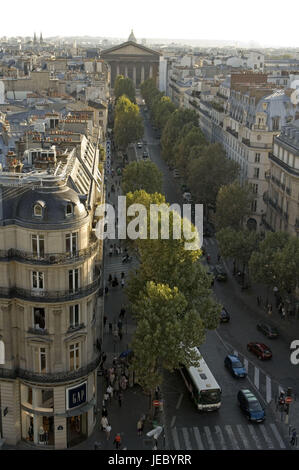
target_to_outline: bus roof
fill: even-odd
[[[214,377],[205,361],[202,356],[198,348],[193,348],[196,352],[199,357],[201,356],[199,366],[197,367],[192,366],[188,369],[189,373],[198,389],[203,390],[221,389]]]

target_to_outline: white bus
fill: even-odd
[[[182,366],[180,369],[181,374],[190,393],[192,398],[196,405],[198,410],[207,411],[217,410],[221,405],[221,389],[202,356],[198,348],[194,348],[199,359],[199,367],[190,367]]]

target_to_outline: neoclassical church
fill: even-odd
[[[132,79],[136,87],[139,88],[141,83],[148,78],[154,78],[158,87],[159,68],[159,64],[161,53],[155,51],[137,43],[136,39],[132,30],[127,42],[121,44],[105,50],[101,52],[101,59],[102,59],[109,64],[111,71],[111,87],[114,87],[115,78],[119,75],[123,75]]]

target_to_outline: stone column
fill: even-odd
[[[55,309],[51,312],[53,313],[54,321],[54,327],[53,329],[55,333],[54,340],[53,349],[54,347],[54,355],[52,355],[52,365],[55,371],[56,372],[60,372],[65,368],[68,366],[66,364],[64,368],[63,359],[63,357],[61,349],[61,331],[62,327],[61,322],[62,310],[60,309]]]
[[[119,64],[117,64],[116,69],[116,76],[120,75],[120,71]]]
[[[128,76],[128,67],[129,66],[125,65],[125,78],[129,77]]]
[[[152,64],[150,64],[149,73],[149,78],[152,78],[153,76],[153,68]]]
[[[145,69],[143,64],[142,63],[141,70],[141,84],[145,79]]]
[[[133,82],[136,88],[136,66],[134,63],[133,68]]]

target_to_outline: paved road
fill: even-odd
[[[215,296],[231,313],[231,323],[220,325],[216,331],[208,332],[205,344],[201,346],[201,350],[223,390],[223,402],[219,412],[200,414],[196,411],[188,395],[179,373],[166,374],[166,384],[164,388],[169,444],[171,448],[184,449],[281,449],[288,448],[288,427],[282,422],[279,414],[276,410],[275,400],[281,389],[290,386],[299,394],[299,382],[297,370],[289,361],[290,351],[289,347],[290,341],[288,335],[283,335],[277,340],[268,341],[256,328],[258,321],[269,320],[263,312],[257,308],[254,298],[250,293],[242,291],[228,270],[229,278],[226,283],[215,283],[214,290]],[[230,376],[223,366],[224,357],[229,351],[238,354],[248,369],[248,377],[245,381],[248,388],[252,389],[264,404],[267,417],[263,425],[254,426],[249,424],[238,408],[236,398],[237,392],[244,384]],[[145,132],[144,136],[151,160],[161,169],[164,179],[162,188],[169,203],[182,202],[182,195],[179,189],[180,185],[176,181],[161,157],[159,143],[147,119],[145,119]],[[246,346],[249,341],[263,341],[272,348],[273,360],[261,362],[247,351]],[[211,256],[211,265],[216,264],[218,251],[216,239],[212,238],[204,239],[204,244]],[[135,148],[137,158],[141,159],[143,150]],[[289,422],[293,422],[291,413]]]

